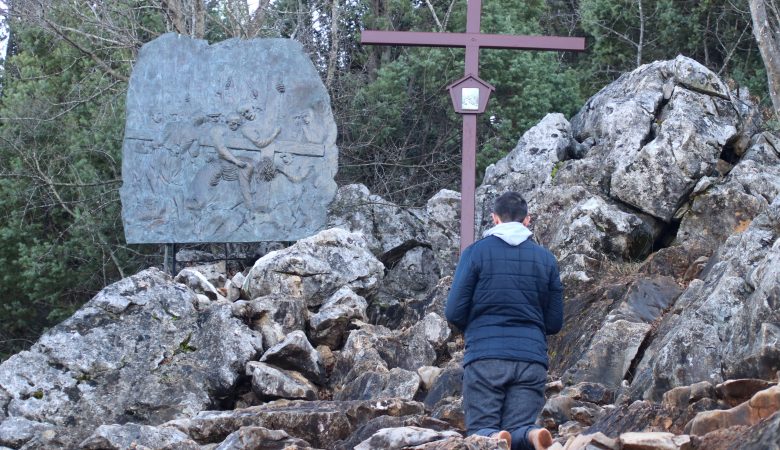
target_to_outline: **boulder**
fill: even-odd
[[[191,415],[215,403],[234,388],[245,364],[262,350],[261,337],[232,316],[229,305],[214,303],[204,311],[195,310],[196,294],[157,269],[149,269],[106,287],[70,318],[48,331],[30,350],[16,354],[0,365],[0,422],[11,416],[58,427],[67,427],[68,433],[55,433],[65,446],[74,446],[83,440],[100,424],[132,421],[141,424],[154,424]]]
[[[728,405],[733,407],[749,400],[752,396],[758,392],[769,388],[777,384],[776,383],[758,379],[737,379],[735,380],[728,380],[715,386],[715,390],[719,398],[723,399]]]
[[[246,375],[251,377],[251,381],[252,389],[259,399],[264,400],[284,398],[289,399],[297,399],[314,400],[317,398],[318,390],[314,384],[298,372],[280,369],[264,363],[255,361],[251,361],[247,364],[246,371]]]
[[[252,329],[257,331],[262,335],[263,343],[266,348],[272,347],[284,340],[287,335],[296,331],[306,330],[306,321],[309,314],[305,299],[297,297],[271,294],[250,300],[239,300],[232,304],[233,314],[247,323]]]
[[[752,426],[776,413],[780,408],[780,386],[775,386],[758,392],[748,401],[727,410],[717,410],[701,412],[685,427],[690,433],[699,436],[718,429],[741,425]]]
[[[441,276],[453,276],[459,257],[460,239],[460,207],[461,197],[459,192],[448,190],[441,190],[427,201],[425,212],[425,229],[428,241],[431,245]]]
[[[414,372],[395,367],[389,371],[382,368],[378,371],[374,371],[361,373],[356,379],[347,383],[342,390],[338,391],[334,396],[334,400],[364,400],[394,398],[411,400],[415,397],[420,385],[420,377]]]
[[[424,428],[408,426],[410,427],[385,428],[379,431],[368,439],[355,446],[355,450],[382,450],[394,448],[403,448],[415,446],[450,437],[461,438],[460,434],[453,431],[444,431],[440,432]]]
[[[362,234],[370,251],[378,257],[410,243],[425,243],[424,220],[420,211],[400,207],[376,195],[370,193],[367,187],[361,184],[353,184],[340,187],[330,207],[328,218],[329,227],[336,227]]]
[[[614,389],[620,386],[638,352],[641,345],[651,328],[650,324],[630,322],[625,320],[618,320],[605,323],[593,340],[584,356],[563,375],[564,382],[572,384],[585,381],[601,383],[608,387]]]
[[[389,428],[393,428],[406,427],[410,426],[428,429],[432,431],[444,431],[450,428],[447,423],[422,415],[400,416],[402,417],[395,416],[383,415],[374,418],[362,424],[352,433],[348,439],[334,443],[334,450],[353,450],[357,445],[371,437],[381,430]]]
[[[274,430],[285,430],[289,435],[309,442],[312,447],[326,449],[333,448],[336,442],[346,439],[360,426],[373,418],[384,415],[397,417],[422,414],[423,408],[421,403],[394,399],[363,401],[324,401],[280,400],[262,405],[227,411],[202,411],[191,418],[176,420],[166,425],[178,429],[200,443],[220,442],[226,439],[229,434],[248,426],[262,427]]]
[[[102,425],[96,429],[94,433],[80,444],[80,448],[87,450],[122,450],[132,448],[140,448],[190,450],[200,450],[200,446],[183,433],[174,429],[129,423],[122,425]]]
[[[689,450],[692,448],[690,436],[684,435],[675,435],[671,433],[659,432],[631,432],[621,434],[619,439],[622,450]]]
[[[22,417],[9,417],[0,423],[0,445],[14,448],[18,448],[35,437],[35,436],[44,431],[54,427],[49,424],[29,420]]]
[[[257,261],[247,275],[242,290],[250,299],[270,295],[270,294],[305,299],[309,307],[317,307],[340,288],[347,286],[359,295],[365,297],[374,293],[383,277],[384,266],[371,254],[362,235],[337,228],[332,228],[300,241],[285,249],[269,253]]]
[[[310,444],[306,441],[289,436],[284,430],[272,430],[262,427],[249,426],[243,427],[229,435],[215,450],[286,450],[307,449],[311,448]]]
[[[598,157],[603,163],[600,171],[602,179],[608,182],[608,195],[668,223],[699,179],[714,172],[721,152],[736,142],[749,138],[754,129],[752,117],[756,110],[749,101],[737,98],[715,74],[700,64],[686,57],[679,56],[673,60],[646,64],[623,76],[590,99],[572,120],[573,135],[579,141],[594,137],[596,144],[588,151],[588,158]]]
[[[674,387],[688,385],[705,380],[717,385],[728,378],[751,378],[772,379],[779,368],[780,352],[776,344],[780,336],[780,329],[777,325],[778,305],[775,301],[780,279],[780,196],[767,209],[754,219],[746,229],[729,237],[702,273],[703,281],[694,280],[676,302],[674,310],[665,317],[658,330],[657,336],[649,346],[637,368],[630,390],[633,398],[659,399],[663,393]]]
[[[222,297],[214,286],[207,278],[204,274],[193,268],[185,268],[178,273],[178,274],[173,281],[184,284],[196,293],[205,295],[207,297],[211,300],[217,300]]]
[[[325,377],[325,373],[317,351],[312,346],[309,342],[305,334],[301,331],[294,331],[286,336],[284,340],[266,351],[260,359],[260,361],[280,368],[299,372],[308,379],[318,384],[322,385]]]
[[[343,287],[330,296],[320,308],[316,314],[312,314],[309,320],[309,334],[313,343],[320,345],[326,345],[332,349],[339,349],[346,339],[352,320],[367,321],[366,313],[367,301],[347,287]]]
[[[474,450],[509,450],[506,446],[506,442],[502,440],[481,436],[473,435],[465,438],[459,437],[450,437],[410,447],[407,448],[410,450],[459,450],[463,449]]]

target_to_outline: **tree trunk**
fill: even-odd
[[[331,9],[331,22],[330,45],[326,82],[326,88],[330,91],[332,84],[338,59],[339,37],[339,19],[340,11],[339,0],[332,0]]]
[[[767,72],[768,88],[776,117],[780,117],[780,27],[778,27],[777,7],[772,0],[749,0],[753,26],[753,31]]]

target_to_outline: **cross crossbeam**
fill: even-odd
[[[374,45],[391,45],[465,48],[465,69],[464,74],[478,77],[478,68],[479,52],[480,48],[499,49],[573,51],[583,51],[585,47],[585,39],[580,37],[534,36],[482,34],[480,30],[481,0],[467,0],[467,10],[466,33],[386,31],[364,30],[361,36],[361,44]],[[476,135],[477,117],[475,113],[460,112],[463,116],[463,133],[462,154],[460,246],[461,252],[474,241],[476,153],[477,143]]]

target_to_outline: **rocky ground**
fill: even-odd
[[[0,365],[0,449],[142,449],[495,449],[506,445],[496,439],[465,437],[460,393],[463,337],[443,319],[444,304],[457,259],[459,194],[443,190],[420,209],[399,208],[358,185],[342,186],[331,208],[329,228],[296,244],[269,252],[248,270],[228,276],[217,266],[190,266],[173,278],[154,267],[107,287],[74,315],[45,334],[29,351],[21,352]],[[644,65],[594,95],[571,121],[552,113],[521,137],[515,149],[488,170],[478,192],[478,228],[485,229],[492,198],[508,189],[519,190],[529,201],[535,238],[558,256],[566,290],[564,331],[550,340],[550,376],[546,404],[538,420],[555,435],[557,449],[780,449],[780,212],[780,137],[759,131],[758,113],[746,92],[734,90],[697,62],[682,58]]]

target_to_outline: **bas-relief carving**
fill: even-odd
[[[317,73],[297,42],[280,39],[243,41],[233,40],[213,45],[169,33],[144,46],[134,69],[128,93],[127,116],[123,154],[123,185],[121,192],[126,239],[129,243],[160,242],[238,242],[272,240],[295,240],[309,235],[324,227],[327,206],[337,191],[334,178],[337,167],[336,129],[326,91]]]

